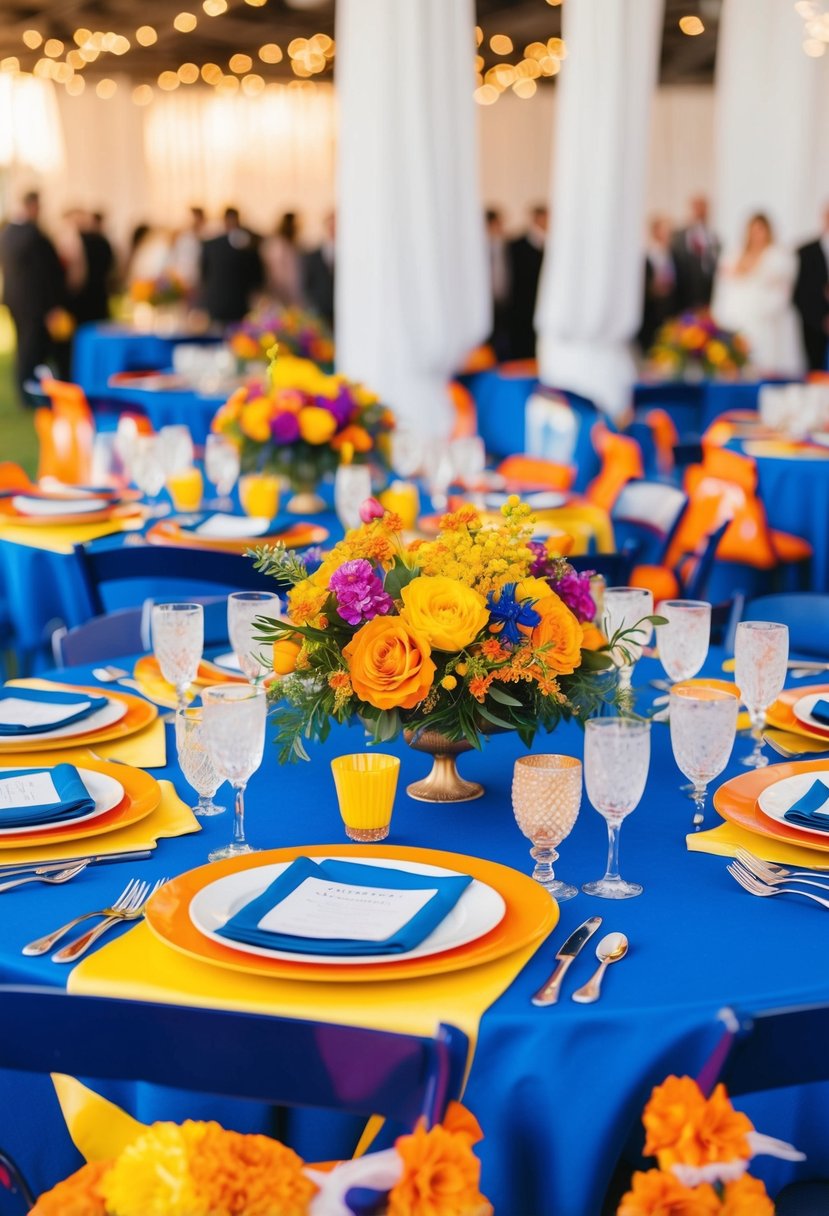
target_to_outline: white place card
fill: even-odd
[[[27,727],[42,726],[46,727],[59,723],[88,709],[92,705],[90,701],[80,701],[70,704],[59,704],[46,701],[31,701],[27,699],[11,696],[0,701],[0,724]]]
[[[434,888],[403,890],[352,885],[315,878],[308,878],[260,920],[257,927],[266,931],[318,939],[382,941],[396,933],[414,917],[438,891]]]
[[[268,517],[242,517],[220,513],[214,515],[195,528],[195,533],[203,537],[221,539],[242,539],[259,536],[266,534],[271,522]]]
[[[5,809],[16,809],[33,806],[42,806],[59,803],[60,798],[50,772],[34,772],[0,780],[0,812]]]

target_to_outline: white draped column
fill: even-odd
[[[635,367],[629,345],[640,324],[643,287],[644,214],[651,104],[656,84],[664,0],[573,0],[563,6],[563,33],[569,53],[556,82],[558,87],[551,193],[552,219],[536,311],[540,375],[543,383],[587,396],[611,416],[619,416],[629,407]]]
[[[756,211],[767,211],[779,242],[790,246],[814,237],[819,228],[820,211],[828,185],[826,132],[829,116],[829,52],[816,60],[802,50],[807,34],[804,22],[789,0],[724,0],[718,41],[716,83],[716,215],[719,234],[726,248],[734,250],[744,239],[747,218]]]
[[[337,0],[337,84],[339,121],[336,298],[337,369],[370,385],[409,427],[428,437],[445,437],[451,429],[452,415],[445,384],[470,350],[487,336],[490,325],[489,285],[479,184],[473,92],[474,0]]]

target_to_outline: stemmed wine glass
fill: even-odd
[[[653,596],[651,590],[625,586],[606,588],[604,594],[604,632],[609,639],[620,630],[630,631],[617,648],[618,686],[623,700],[629,703],[632,699],[631,683],[634,665],[641,656],[643,648],[651,639],[653,626],[646,618],[653,614]]]
[[[241,467],[239,450],[236,444],[225,436],[212,433],[207,436],[205,446],[205,471],[208,479],[215,485],[218,499],[213,505],[219,510],[230,511],[234,508],[230,495],[239,476]]]
[[[767,756],[763,754],[763,731],[767,709],[777,699],[785,684],[789,648],[788,627],[782,624],[760,621],[742,622],[737,626],[735,644],[735,682],[750,717],[754,749],[742,762],[746,766],[754,768],[765,767],[769,762]]]
[[[731,754],[735,738],[739,701],[736,694],[721,689],[705,687],[684,686],[672,689],[670,696],[670,726],[673,755],[680,770],[693,784],[692,798],[695,804],[694,826],[697,831],[703,822],[708,783],[725,769]]]
[[[586,894],[613,899],[629,898],[640,895],[643,889],[640,884],[627,882],[619,875],[619,835],[622,822],[638,805],[645,788],[650,760],[650,722],[627,718],[596,718],[586,721],[584,770],[586,790],[591,803],[606,821],[608,830],[608,857],[605,875],[600,879],[583,885],[582,889]]]
[[[203,653],[204,637],[204,616],[202,604],[193,603],[169,603],[152,606],[151,627],[153,649],[164,679],[175,687],[178,711],[185,709],[187,692],[196,677]],[[174,714],[165,719],[174,722]]]
[[[572,898],[578,893],[576,888],[555,878],[552,865],[558,858],[557,848],[573,829],[580,808],[582,784],[582,765],[578,759],[563,755],[532,754],[518,758],[514,767],[512,790],[513,811],[520,830],[532,843],[531,855],[536,863],[532,876],[559,902]]]
[[[169,508],[164,504],[159,504],[157,500],[164,487],[166,478],[164,466],[161,457],[158,437],[151,435],[138,435],[135,439],[130,459],[130,477],[137,487],[148,501],[147,512],[152,517],[166,514]]]
[[[703,601],[685,600],[668,600],[660,603],[659,612],[666,620],[666,624],[656,626],[655,632],[659,657],[671,685],[691,679],[700,672],[708,653],[710,638],[711,604]],[[658,720],[666,720],[668,716],[667,707],[654,717]]]
[[[175,732],[179,765],[186,780],[199,796],[197,804],[191,808],[196,817],[209,817],[223,812],[226,808],[216,804],[213,799],[222,781],[215,769],[207,746],[202,708],[189,708],[175,713]]]
[[[227,684],[205,688],[202,693],[204,720],[207,743],[212,763],[220,779],[229,781],[235,791],[235,806],[233,836],[230,844],[210,852],[209,860],[213,861],[254,851],[246,840],[244,820],[244,793],[250,777],[261,765],[264,750],[267,698],[264,689],[238,684]]]
[[[259,655],[264,644],[258,637],[258,627],[255,623],[257,618],[262,616],[277,617],[281,604],[277,593],[250,591],[233,593],[228,596],[227,607],[228,632],[230,641],[243,673],[254,686],[264,675],[268,668],[260,661]]]

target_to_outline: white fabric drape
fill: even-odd
[[[336,316],[338,369],[369,383],[412,429],[427,437],[443,438],[452,424],[445,383],[469,350],[486,336],[490,322],[488,276],[479,190],[473,90],[474,9],[472,0],[340,0],[337,7],[337,78],[339,118]]]
[[[829,110],[829,55],[813,60],[803,52],[804,22],[789,0],[724,0],[717,52],[716,190],[718,230],[728,250],[743,242],[747,217],[757,210],[767,210],[778,240],[787,246],[814,236],[818,229],[819,209],[829,188],[826,127]]]
[[[654,91],[662,27],[663,0],[580,0],[563,6],[564,35],[569,55],[558,80],[560,89],[556,118],[556,150],[551,191],[552,226],[542,273],[536,317],[540,374],[545,383],[580,393],[614,416],[625,411],[636,372],[628,344],[640,321],[642,290],[643,224],[651,100]]]

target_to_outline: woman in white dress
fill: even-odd
[[[797,267],[794,255],[775,243],[771,224],[764,214],[756,214],[749,221],[743,250],[737,257],[722,260],[718,268],[712,298],[711,311],[715,321],[725,329],[739,332],[750,345],[750,361],[753,367],[763,372],[797,376],[805,370],[805,361],[791,296]]]

